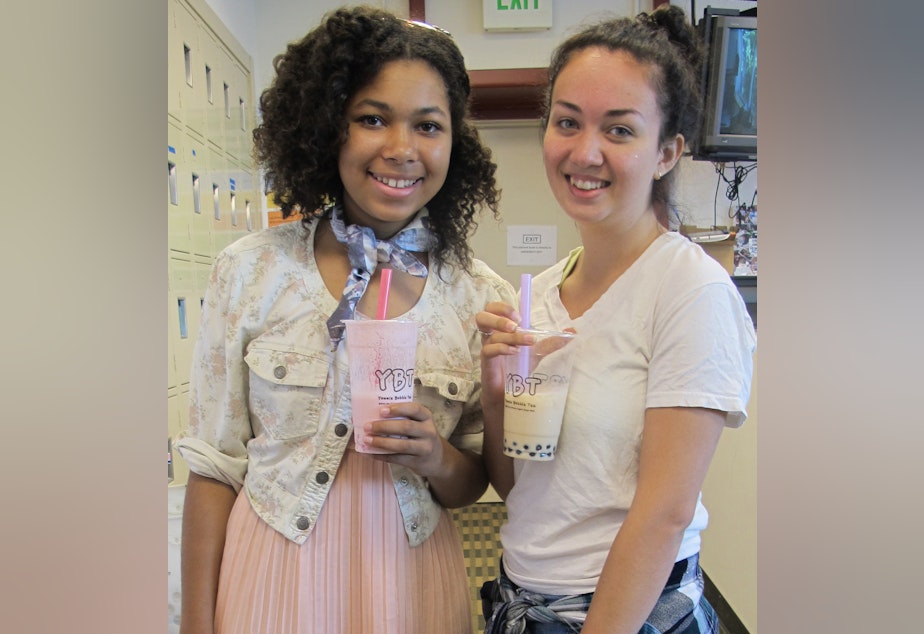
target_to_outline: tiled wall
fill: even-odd
[[[465,508],[452,510],[452,515],[455,520],[463,542],[464,556],[469,577],[473,619],[473,632],[477,634],[484,631],[484,619],[481,613],[480,587],[486,581],[496,578],[501,550],[499,535],[499,529],[506,519],[506,506],[502,503],[478,503]]]

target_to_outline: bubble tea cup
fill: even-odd
[[[544,461],[553,460],[557,449],[572,367],[575,333],[528,329],[520,329],[519,332],[530,334],[535,338],[535,344],[528,346],[521,346],[516,354],[505,357],[505,382],[503,450],[506,455],[521,459]]]
[[[412,321],[377,320],[345,320],[346,332],[346,345],[349,363],[354,444],[358,453],[389,453],[391,452],[369,446],[364,427],[367,422],[381,420],[380,407],[394,404],[412,401],[414,396],[414,377],[418,331],[417,324]]]

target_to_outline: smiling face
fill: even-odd
[[[553,194],[568,216],[580,223],[605,223],[624,228],[636,226],[639,221],[654,219],[651,198],[652,183],[659,171],[663,175],[673,167],[683,148],[683,138],[679,136],[661,145],[658,140],[662,118],[651,79],[652,67],[640,63],[628,53],[592,46],[576,53],[559,74],[553,87],[548,122],[543,139],[543,155],[547,175]]]
[[[345,214],[350,223],[371,226],[379,238],[389,237],[402,228],[441,188],[446,180],[452,146],[452,129],[447,91],[440,74],[425,62],[400,60],[387,63],[373,81],[353,95],[346,106],[347,138],[340,151],[338,165],[344,188],[343,205]]]

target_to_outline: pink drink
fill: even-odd
[[[368,446],[364,426],[368,421],[381,420],[380,407],[396,403],[412,401],[414,394],[414,375],[417,340],[417,324],[413,322],[382,320],[347,320],[346,324],[346,343],[349,362],[354,443],[357,451],[364,453],[388,453]]]

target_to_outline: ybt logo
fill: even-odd
[[[536,373],[527,377],[522,376],[514,373],[508,373],[506,377],[505,388],[505,393],[515,397],[519,397],[525,393],[531,396],[535,396],[540,385],[547,383],[551,386],[556,386],[567,385],[568,382],[567,377],[557,374],[550,375],[543,373]]]
[[[514,397],[518,397],[527,392],[531,397],[536,394],[537,387],[543,382],[543,377],[534,375],[525,377],[512,373],[508,373],[506,379],[505,392]]]
[[[382,392],[392,391],[395,393],[400,393],[404,391],[413,384],[414,369],[390,368],[388,369],[375,371],[375,376],[378,383],[378,389]]]

